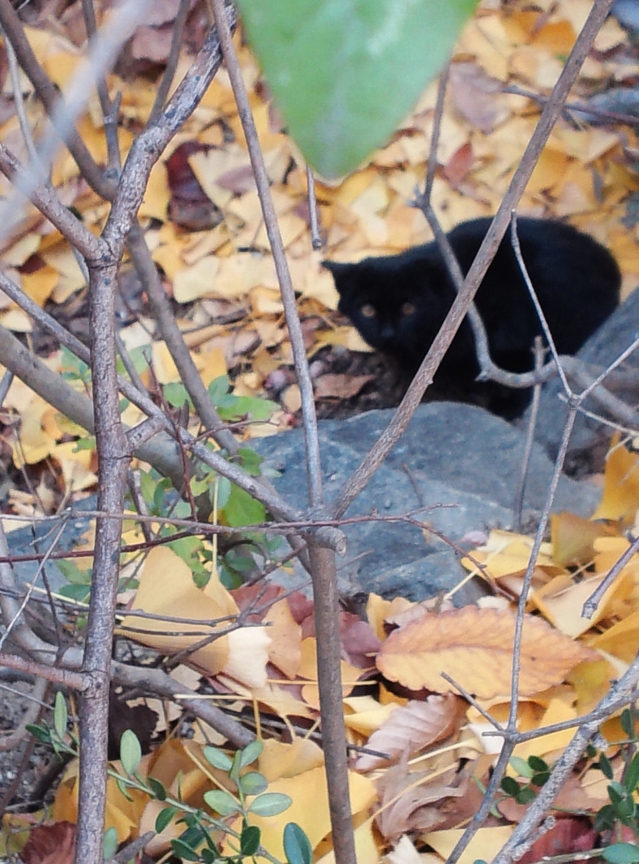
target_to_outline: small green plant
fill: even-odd
[[[185,827],[182,833],[170,841],[173,853],[182,860],[210,864],[239,864],[258,855],[275,864],[280,863],[261,846],[261,830],[249,822],[251,814],[266,817],[278,815],[291,806],[290,796],[268,792],[268,781],[257,770],[248,770],[262,752],[262,741],[256,740],[231,756],[216,747],[204,747],[204,756],[211,766],[226,774],[230,791],[222,788],[206,791],[204,801],[210,811],[189,806],[179,796],[172,797],[160,781],[152,777],[143,778],[138,771],[142,756],[140,741],[132,730],[126,730],[120,738],[120,760],[124,775],[110,768],[108,774],[115,779],[121,792],[130,799],[130,790],[135,789],[164,804],[155,822],[155,829],[159,834],[173,821]],[[45,722],[27,727],[38,740],[52,747],[56,755],[78,756],[78,741],[68,730],[68,714],[65,700],[61,693],[56,693],[52,727]],[[296,823],[288,823],[284,829],[283,844],[288,864],[312,864],[312,849],[306,833]],[[115,853],[114,831],[106,831],[104,843],[110,857]],[[222,832],[229,849],[223,851],[213,838],[213,832]],[[239,831],[226,821],[240,818]]]
[[[510,776],[504,777],[501,783],[501,790],[508,797],[512,797],[518,804],[528,804],[536,798],[538,790],[546,783],[550,773],[550,769],[547,763],[539,757],[532,755],[526,760],[514,756],[510,759],[510,764],[522,781]]]
[[[639,795],[639,751],[637,744],[639,740],[637,712],[633,706],[623,711],[619,720],[627,739],[620,743],[624,766],[620,779],[616,779],[613,765],[605,752],[591,744],[585,752],[591,768],[599,770],[609,782],[607,788],[609,801],[594,816],[593,828],[601,837],[603,848],[596,850],[598,855],[610,864],[639,864],[639,808],[636,800]],[[544,760],[536,756],[531,756],[526,760],[514,756],[509,762],[519,778],[509,776],[502,779],[501,790],[504,795],[523,805],[531,803],[536,797],[539,790],[547,781],[550,775],[550,768]],[[626,841],[630,831],[636,842]]]

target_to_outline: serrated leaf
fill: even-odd
[[[224,508],[224,513],[228,524],[232,527],[242,527],[264,522],[266,517],[266,512],[263,504],[250,496],[247,492],[233,484],[230,497]]]
[[[377,666],[384,676],[413,690],[424,688],[440,693],[454,692],[454,687],[440,675],[443,671],[460,686],[482,699],[509,694],[511,685],[513,648],[516,616],[511,610],[468,606],[461,609],[428,615],[393,631],[384,642],[376,660]],[[521,696],[534,694],[561,683],[569,671],[580,662],[594,657],[592,650],[557,631],[541,619],[527,614],[524,619],[520,658],[519,692]]]
[[[213,810],[221,816],[227,816],[240,811],[240,805],[229,793],[223,790],[210,790],[204,794],[205,803]]]
[[[212,766],[227,773],[230,771],[232,764],[232,759],[227,754],[215,747],[211,746],[206,746],[203,751],[206,759]]]
[[[211,381],[208,387],[208,393],[212,403],[218,408],[220,402],[228,393],[230,386],[230,379],[226,376],[220,376]]]
[[[137,768],[142,757],[141,746],[138,738],[132,730],[128,729],[121,735],[120,746],[120,759],[125,773],[129,776],[133,775]]]
[[[273,792],[260,795],[252,802],[248,809],[257,815],[262,816],[273,816],[277,815],[290,807],[292,802],[291,798],[287,794]]]
[[[283,834],[283,845],[288,864],[311,864],[312,860],[312,848],[309,840],[306,834],[300,826],[291,822],[285,826]]]
[[[324,177],[336,178],[356,168],[369,153],[387,140],[416,101],[428,81],[435,76],[444,62],[464,21],[475,6],[474,0],[347,0],[280,0],[276,3],[267,3],[262,0],[238,0],[248,39],[260,60],[265,76],[292,135],[308,162]]]
[[[54,728],[58,738],[62,740],[66,734],[68,717],[66,702],[62,692],[58,691],[56,694],[53,718],[54,718]]]

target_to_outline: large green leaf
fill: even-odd
[[[292,135],[309,163],[323,176],[334,179],[356,168],[373,149],[384,144],[417,100],[426,83],[436,75],[445,60],[464,21],[475,6],[475,0],[275,0],[238,0],[247,34]]]

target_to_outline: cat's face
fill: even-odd
[[[417,275],[408,273],[405,265],[400,273],[382,264],[390,259],[367,259],[357,264],[346,264],[324,261],[324,266],[332,273],[340,298],[338,310],[348,316],[366,342],[377,350],[405,361],[414,353],[419,354],[418,363],[423,356],[425,343],[432,328],[432,303],[429,311],[426,307],[427,290],[425,284],[426,276],[422,269]],[[431,340],[437,331],[435,327]]]

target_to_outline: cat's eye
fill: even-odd
[[[376,313],[375,308],[370,304],[364,304],[360,310],[364,317],[369,318],[375,317]]]
[[[401,311],[402,315],[406,316],[410,316],[416,311],[416,307],[413,303],[409,302],[404,302],[401,307]]]

